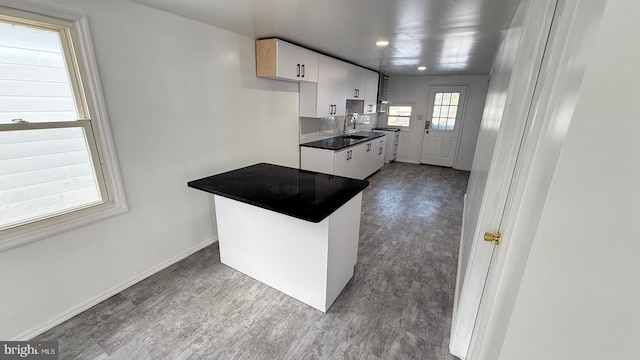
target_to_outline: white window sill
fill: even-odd
[[[112,202],[98,205],[85,209],[27,224],[3,230],[0,234],[0,252],[46,238],[84,226],[121,214],[127,211],[126,205],[117,205]]]

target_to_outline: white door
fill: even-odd
[[[492,242],[484,242],[484,232],[499,233],[507,202],[510,185],[515,170],[518,153],[528,124],[526,120],[534,98],[534,91],[540,70],[557,0],[542,0],[538,1],[522,1],[501,45],[495,60],[465,201],[460,249],[450,344],[450,353],[462,359],[466,359],[492,258],[501,249]]]
[[[425,164],[452,167],[454,162],[458,138],[462,124],[466,94],[466,86],[433,86],[430,91],[429,108],[427,115],[427,121],[425,126],[421,159],[421,163]]]

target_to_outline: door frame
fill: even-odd
[[[500,116],[501,122],[497,124],[497,134],[482,194],[477,221],[474,228],[467,228],[471,249],[465,274],[459,274],[465,279],[457,294],[456,313],[452,322],[450,349],[455,355],[465,359],[471,359],[470,354],[478,327],[478,323],[486,293],[486,284],[490,274],[496,269],[492,267],[495,257],[508,251],[509,240],[506,236],[497,250],[494,243],[488,244],[482,240],[484,231],[504,233],[502,221],[510,212],[508,195],[518,167],[519,151],[531,124],[527,120],[536,100],[534,90],[538,80],[543,73],[542,68],[551,31],[550,27],[555,18],[556,0],[530,0],[521,2],[516,15],[521,23],[519,30],[513,34],[521,34],[518,43],[502,44],[518,51],[512,67],[512,73],[509,79],[505,102]]]
[[[429,84],[429,97],[427,103],[427,111],[425,115],[425,126],[422,130],[422,140],[420,148],[420,158],[418,162],[420,164],[426,164],[422,162],[422,156],[424,149],[426,125],[427,123],[431,124],[433,115],[434,97],[434,89],[442,87],[465,87],[464,94],[462,103],[459,106],[458,111],[462,105],[462,112],[460,112],[460,122],[457,135],[456,136],[456,143],[455,148],[453,151],[453,161],[452,168],[456,168],[457,159],[463,130],[467,113],[467,106],[471,85],[470,83],[462,83],[440,84],[435,83],[433,84]]]
[[[492,260],[473,335],[466,359],[499,359],[530,251],[533,245],[536,231],[561,153],[573,114],[589,54],[590,42],[598,28],[605,6],[604,2],[586,2],[578,0],[558,0],[558,6],[548,45],[548,52],[543,61],[539,86],[534,98],[534,105],[529,114],[529,119],[532,123],[524,137],[513,182],[513,190],[504,219],[505,246]]]

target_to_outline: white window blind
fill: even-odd
[[[57,25],[24,20],[19,18],[1,17],[0,22],[0,230],[51,217],[103,203],[106,196],[103,176],[96,150],[92,124],[86,107],[68,29]]]
[[[412,106],[404,105],[393,105],[389,107],[387,122],[387,126],[408,127],[411,125],[411,118]]]

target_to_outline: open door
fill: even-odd
[[[492,258],[495,251],[501,251],[497,241],[490,241],[500,233],[501,222],[505,213],[510,185],[516,166],[517,157],[527,125],[527,117],[534,98],[534,93],[555,11],[557,0],[528,1],[522,0],[498,51],[490,78],[490,84],[465,200],[462,230],[450,344],[450,352],[461,359],[466,359]]]

